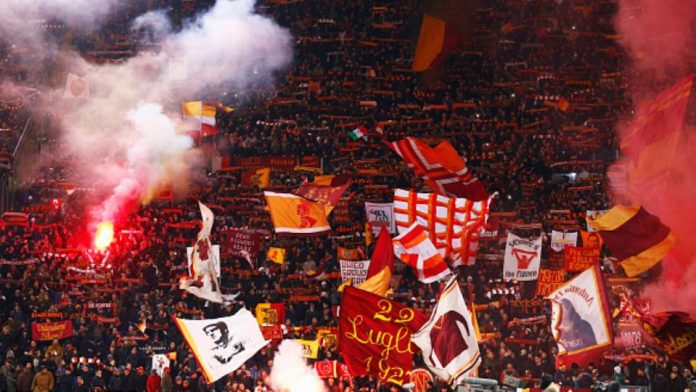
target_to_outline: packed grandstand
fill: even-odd
[[[52,7],[37,1],[8,0],[0,9],[3,20],[25,21],[0,27],[0,74],[0,208],[0,391],[477,391],[483,389],[693,391],[696,325],[688,292],[692,239],[664,205],[678,199],[650,199],[656,193],[692,192],[693,174],[676,175],[681,151],[688,151],[693,61],[658,74],[635,66],[654,52],[638,53],[625,42],[624,7],[653,9],[647,2],[560,0],[422,1],[200,0],[104,1],[98,9],[81,0]],[[683,296],[650,288],[672,278]]]

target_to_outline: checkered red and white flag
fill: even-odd
[[[454,148],[449,142],[445,141],[432,148],[425,143],[413,137],[409,137],[393,142],[386,142],[387,146],[393,150],[404,159],[410,168],[427,183],[432,190],[442,195],[453,197],[464,197],[471,200],[486,200],[489,196],[482,182],[470,172],[464,159],[460,157]]]
[[[396,189],[394,196],[394,209],[397,228],[401,234],[417,221],[427,232],[442,256],[451,260],[452,266],[467,265],[474,265],[477,253],[479,238],[489,215],[489,207],[492,197],[479,201],[474,201],[461,198],[448,198],[442,195],[427,193],[418,193],[408,190]]]
[[[394,249],[395,255],[406,264],[413,268],[419,281],[426,283],[430,283],[438,281],[451,273],[450,269],[431,241],[424,229],[418,223],[414,222],[408,229],[393,239]]]

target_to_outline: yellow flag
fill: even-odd
[[[295,339],[296,342],[302,345],[303,349],[303,353],[304,357],[313,359],[317,359],[318,355],[319,345],[318,339],[313,340]]]
[[[362,290],[368,291],[374,294],[386,297],[386,296],[390,289],[391,277],[391,271],[389,267],[384,267],[381,271],[377,273],[362,283],[354,286]]]
[[[285,259],[286,250],[284,248],[274,247],[270,247],[267,252],[267,258],[272,261],[279,264],[283,264]]]
[[[312,202],[294,194],[270,192],[266,191],[264,194],[271,217],[272,222],[276,233],[313,234],[325,233],[331,230],[331,228],[326,217],[324,207],[318,203]]]
[[[258,187],[262,189],[267,188],[270,182],[270,175],[271,169],[267,167],[268,168],[263,168],[256,171],[256,175],[258,179]]]
[[[372,230],[372,226],[369,222],[365,222],[365,238],[366,248],[370,246],[373,243],[374,239],[374,235]]]
[[[331,186],[332,182],[335,177],[335,175],[318,175],[320,176],[315,176],[314,179],[313,183],[318,185]]]

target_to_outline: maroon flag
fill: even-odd
[[[252,233],[248,228],[232,228],[223,232],[222,239],[223,237],[221,251],[224,256],[231,256],[243,258],[252,264],[256,264],[253,261],[257,259],[262,239],[262,236],[256,233]]]
[[[347,183],[339,186],[326,186],[309,183],[304,183],[293,192],[297,195],[320,204],[325,208],[328,214],[339,202],[343,194],[351,184]]]
[[[351,375],[356,376],[371,374],[376,376],[381,380],[399,385],[408,380],[408,376],[412,367],[413,354],[417,351],[417,346],[411,342],[411,336],[429,319],[426,314],[374,294],[349,286],[344,289],[340,310],[339,331],[339,350],[342,354]]]

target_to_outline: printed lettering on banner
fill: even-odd
[[[357,285],[363,283],[366,279],[370,263],[370,260],[362,260],[356,261],[344,260],[340,260],[340,264],[342,279],[343,283],[349,279],[351,280],[353,285]]]
[[[513,280],[522,281],[528,281],[537,280],[541,258],[542,241],[540,237],[531,240],[519,237],[511,233],[508,233],[505,252],[503,277],[505,281]]]

